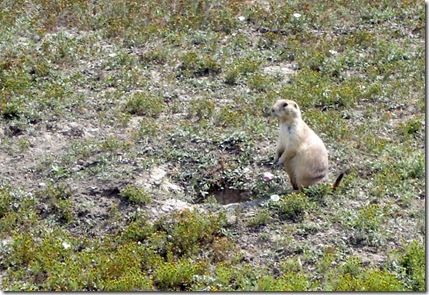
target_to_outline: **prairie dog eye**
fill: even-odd
[[[288,106],[288,103],[284,102],[286,103],[283,103],[282,107],[284,108]]]
[[[294,104],[294,106],[297,110],[298,108],[297,104]]]

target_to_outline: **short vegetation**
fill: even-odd
[[[157,1],[135,1],[20,0],[0,2],[0,256],[0,289],[7,291],[426,291],[425,215],[425,5],[420,1],[260,1],[219,0]],[[282,97],[299,102],[306,122],[322,137],[329,151],[331,182],[343,170],[346,175],[335,192],[325,183],[293,194],[285,171],[273,165],[278,121],[269,113],[273,102]],[[269,179],[262,177],[267,171],[274,176]]]

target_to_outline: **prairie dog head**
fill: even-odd
[[[292,121],[296,119],[301,119],[301,112],[298,105],[295,101],[285,99],[281,99],[276,101],[272,108],[272,114],[277,117],[282,121]]]

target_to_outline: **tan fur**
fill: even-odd
[[[272,114],[280,119],[279,136],[275,160],[279,164],[284,165],[289,177],[294,190],[299,191],[305,187],[328,180],[328,153],[323,142],[315,132],[302,120],[300,108],[297,103],[291,100],[282,99],[277,101],[272,108]],[[339,180],[335,186],[338,186]]]

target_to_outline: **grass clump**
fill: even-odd
[[[207,98],[203,98],[201,99],[197,99],[193,100],[190,104],[189,113],[189,117],[191,117],[196,118],[198,122],[199,121],[206,119],[206,120],[210,119],[213,115],[215,111],[215,104],[213,100]]]
[[[200,262],[195,262],[188,258],[183,258],[178,261],[172,262],[167,262],[163,264],[158,268],[154,272],[154,282],[161,291],[165,290],[176,291],[183,291],[190,290],[195,283],[196,277],[202,275],[206,266]]]
[[[158,95],[150,94],[143,92],[134,92],[128,100],[127,100],[125,108],[127,112],[133,115],[146,116],[155,118],[159,116],[163,110],[164,105],[162,97]]]
[[[37,191],[36,196],[43,202],[40,202],[39,207],[42,214],[46,216],[50,215],[57,216],[57,220],[60,222],[65,223],[73,221],[74,215],[72,208],[73,202],[73,195],[71,190],[69,186],[62,183],[56,184],[50,184],[44,189]]]
[[[135,186],[136,185],[128,185],[122,189],[120,193],[121,196],[125,199],[137,204],[145,205],[150,203],[152,201],[152,197],[145,192],[143,188]]]
[[[278,216],[279,220],[290,220],[294,222],[301,222],[304,218],[306,210],[310,208],[309,200],[307,196],[301,193],[292,193],[282,197],[278,202],[270,203],[270,210],[273,210]]]
[[[167,255],[171,255],[179,257],[190,257],[203,251],[222,235],[222,229],[226,224],[225,216],[221,214],[217,216],[204,217],[199,213],[186,210],[172,216],[174,217],[168,221],[164,218],[162,218],[154,224],[155,229],[166,237],[165,243],[157,250]]]
[[[253,58],[247,57],[243,58],[239,58],[235,60],[232,64],[228,66],[225,75],[224,82],[228,85],[234,85],[238,84],[244,78],[250,78],[248,84],[252,87],[256,89],[263,88],[263,84],[267,80],[259,75],[252,79],[252,74],[256,74],[261,65],[261,62]]]
[[[91,291],[126,290],[191,290],[195,285],[197,276],[205,274],[208,264],[214,259],[227,260],[226,253],[232,249],[233,245],[227,242],[221,232],[225,224],[224,216],[204,215],[196,212],[184,211],[164,218],[151,225],[144,216],[138,217],[128,225],[123,233],[116,235],[108,235],[100,239],[90,239],[71,236],[63,229],[57,227],[52,231],[41,231],[36,235],[29,232],[14,232],[8,245],[9,255],[5,256],[2,251],[2,268],[6,268],[8,274],[3,281],[3,286],[9,290],[28,290],[72,291],[85,290]]]
[[[375,269],[364,270],[363,273],[357,276],[353,276],[349,274],[340,275],[337,283],[334,288],[335,291],[368,291],[372,292],[383,291],[404,291],[405,289],[401,282],[397,280],[393,274],[383,271]]]
[[[256,290],[260,292],[275,291],[293,291],[297,292],[308,291],[310,288],[311,284],[309,280],[307,275],[301,272],[287,272],[276,278],[270,275],[263,276],[257,281]]]
[[[401,248],[390,253],[389,263],[387,268],[396,274],[397,276],[409,290],[418,291],[426,291],[426,276],[425,272],[426,266],[426,258],[425,245],[417,240],[413,240]]]
[[[13,199],[6,189],[4,188],[0,188],[0,218],[3,218],[6,214],[6,213],[10,211],[11,207],[11,202],[12,204]]]
[[[369,204],[358,209],[357,214],[351,219],[350,226],[354,229],[353,233],[351,237],[351,243],[357,245],[361,244],[365,244],[375,246],[383,246],[386,242],[386,238],[385,234],[382,229],[385,225],[386,219],[384,208],[383,208],[378,204]]]
[[[192,51],[187,53],[181,57],[181,63],[178,69],[178,77],[200,77],[205,76],[216,75],[221,72],[221,67],[219,63],[214,59],[210,56],[200,56],[195,52]]]
[[[270,221],[271,220],[271,216],[269,210],[262,210],[258,212],[257,212],[255,216],[249,221],[249,226],[255,227],[267,225]]]

